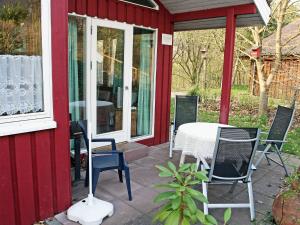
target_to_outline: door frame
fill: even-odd
[[[126,128],[127,127],[125,136],[124,134],[125,140],[121,137],[116,137],[116,143],[125,141],[132,142],[140,141],[152,138],[154,137],[155,128],[156,100],[157,67],[159,40],[159,32],[158,28],[145,27],[139,25],[123,23],[106,19],[100,19],[95,17],[91,17],[86,15],[82,15],[75,13],[69,13],[68,16],[74,16],[78,17],[85,18],[86,22],[86,28],[85,45],[86,49],[85,53],[86,63],[85,71],[86,75],[86,118],[88,121],[92,121],[92,81],[92,77],[93,73],[92,69],[96,67],[92,61],[93,31],[94,33],[93,21],[97,21],[102,23],[104,27],[120,29],[121,28],[126,28],[132,31],[128,33],[132,36],[130,39],[131,40],[125,43],[131,48],[131,51],[127,51],[127,53],[130,53],[128,68],[124,68],[124,77],[126,72],[128,76],[128,92],[130,96],[128,98],[129,103],[127,103],[129,107],[125,107],[125,110],[127,110],[127,119],[123,120],[123,127],[125,123]],[[151,134],[149,135],[138,137],[131,137],[131,106],[132,84],[132,72],[133,50],[133,39],[134,31],[133,33],[135,27],[154,31],[155,33],[153,66],[153,89],[152,98],[151,105],[152,103],[151,122],[152,122],[151,129]],[[101,135],[93,135],[94,138],[98,137],[105,138],[115,138],[112,136],[113,132],[112,132]],[[95,148],[100,147],[107,144],[92,143],[92,147]],[[124,106],[124,100],[123,102],[123,108]],[[124,58],[126,57],[124,53]],[[94,134],[96,132],[91,132]]]
[[[103,27],[121,30],[125,31],[124,32],[124,50],[123,85],[123,93],[122,130],[107,133],[103,134],[97,134],[96,127],[96,122],[93,122],[92,132],[93,134],[93,138],[114,138],[118,142],[130,141],[131,113],[131,106],[132,84],[132,66],[133,44],[133,26],[128,24],[102,19],[94,18],[90,18],[90,27],[89,36],[90,40],[86,40],[89,42],[88,51],[89,59],[86,60],[91,63],[90,74],[88,84],[90,85],[89,89],[88,98],[90,102],[88,102],[89,107],[88,110],[89,119],[92,121],[97,121],[96,103],[97,97],[97,92],[96,88],[97,80],[96,49],[97,39],[97,27]],[[97,147],[101,146],[101,144],[94,143],[92,147]]]

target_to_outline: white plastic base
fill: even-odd
[[[77,222],[83,225],[100,225],[105,217],[109,216],[110,217],[112,216],[114,211],[113,206],[111,203],[103,201],[93,197],[92,197],[84,199],[81,201],[75,204],[68,209],[67,214],[68,219],[72,221]],[[89,205],[89,201],[90,199],[91,203]]]

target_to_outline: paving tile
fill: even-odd
[[[254,187],[254,191],[265,195],[272,198],[277,194],[282,186],[283,181],[283,177],[278,175],[271,172],[270,171],[267,175],[266,173],[265,179],[262,179],[256,182],[253,187]]]
[[[112,202],[111,202],[114,206],[114,213],[112,217],[104,219],[102,225],[116,225],[125,224],[129,222],[130,221],[134,220],[142,215],[139,211],[128,205],[122,201],[118,199],[117,199]]]
[[[135,165],[136,164],[141,167],[153,167],[153,168],[157,165],[163,164],[164,162],[164,160],[162,160],[158,158],[159,159],[149,156],[151,157],[146,157],[135,161]]]
[[[124,195],[119,198],[123,200],[129,205],[141,212],[145,214],[146,214],[154,210],[154,209],[158,209],[161,205],[158,204],[153,202],[154,198],[157,196],[158,192],[153,189],[149,188],[143,188],[136,190],[133,194],[133,199],[132,201],[128,201],[128,199],[127,195]]]
[[[98,198],[105,201],[111,201],[115,199],[116,197],[112,194],[108,192],[103,188],[101,187],[103,186],[99,185],[97,187],[94,195]]]
[[[161,178],[158,176],[159,172],[156,168],[140,167],[142,168],[137,168],[133,170],[131,170],[131,176],[134,181],[141,185],[145,187],[153,187],[157,184],[165,182],[169,179]]]
[[[66,213],[67,212],[63,212],[55,216],[55,219],[62,225],[79,225],[79,224],[72,221],[68,220]]]
[[[97,183],[99,184],[97,185],[102,187],[100,188],[103,189],[107,192],[111,194],[112,196],[119,197],[128,193],[127,190],[125,178],[123,183],[120,182],[119,179],[114,179],[104,182]],[[131,179],[131,186],[132,192],[142,187],[141,185],[135,182]]]
[[[168,143],[159,144],[161,145],[156,145],[155,147],[162,149],[168,149],[169,147],[169,143],[167,142]]]
[[[113,203],[115,207],[115,213],[112,217],[105,220],[103,225],[148,225],[152,224],[152,219],[159,206],[153,203],[153,199],[159,190],[154,189],[155,184],[164,183],[171,179],[160,178],[158,175],[159,171],[155,167],[156,164],[166,165],[168,161],[172,161],[177,166],[181,155],[181,151],[174,151],[173,158],[169,160],[168,143],[157,146],[149,147],[149,155],[143,159],[137,160],[129,164],[130,168],[132,185],[133,201],[129,202],[125,182],[125,178],[123,184],[119,182],[117,172],[113,171],[102,173],[100,179],[95,195],[96,197]],[[230,225],[248,225],[252,224],[261,225],[269,225],[271,224],[260,223],[267,213],[270,211],[274,196],[279,190],[282,185],[284,176],[284,172],[282,168],[273,163],[269,166],[264,159],[252,176],[257,219],[257,223],[251,223],[249,209],[233,209],[233,216]],[[232,185],[209,185],[209,201],[213,203],[229,203],[248,202],[247,185],[238,184],[233,193],[228,193]],[[83,187],[83,181],[80,182],[73,189],[73,197],[81,199],[87,195],[88,189]],[[222,224],[224,209],[210,209],[210,211]],[[284,155],[288,161],[287,165],[300,165],[300,159],[294,156]],[[187,157],[187,162],[196,162],[192,157]],[[201,192],[201,184],[196,187]],[[201,209],[203,205],[199,203]]]
[[[54,218],[50,218],[46,220],[45,223],[47,225],[62,225],[59,221]]]

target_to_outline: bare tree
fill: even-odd
[[[179,66],[180,70],[181,71],[173,75],[181,77],[189,82],[191,86],[198,87],[200,86],[201,79],[201,75],[206,69],[206,57],[205,53],[209,50],[210,44],[208,41],[198,38],[197,35],[188,32],[184,32],[177,35],[176,39],[173,58],[174,63]]]
[[[289,0],[276,0],[272,2],[272,16],[271,21],[275,24],[271,24],[268,26],[260,27],[258,26],[249,28],[251,32],[251,38],[248,38],[243,35],[239,33],[238,35],[244,39],[244,40],[252,45],[262,49],[262,45],[263,39],[266,35],[266,33],[270,33],[270,29],[272,32],[272,28],[275,28],[276,41],[274,42],[275,50],[274,62],[272,66],[271,72],[268,74],[265,73],[264,68],[263,57],[254,58],[249,55],[255,62],[256,68],[257,68],[258,80],[260,90],[259,113],[261,115],[266,114],[268,109],[269,91],[270,85],[271,85],[281,66],[282,58],[282,48],[290,42],[295,38],[300,35],[300,32],[292,36],[286,40],[283,44],[282,37],[282,31],[286,17],[287,17],[288,13],[293,13],[288,11],[289,7],[293,6],[295,3],[295,1]],[[246,54],[248,53],[242,52]]]

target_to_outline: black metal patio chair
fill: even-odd
[[[287,176],[288,176],[288,172],[285,164],[283,159],[281,155],[283,146],[286,142],[286,138],[289,130],[292,124],[293,118],[295,113],[295,109],[293,108],[289,108],[281,106],[278,106],[278,108],[274,119],[271,127],[268,133],[267,132],[268,135],[266,140],[261,140],[261,144],[258,147],[258,152],[262,152],[255,164],[256,168],[258,166],[263,158],[266,157],[268,163],[270,166],[270,161],[271,161],[283,167]],[[268,156],[271,154],[277,154],[279,158],[280,162],[277,161]]]
[[[204,196],[208,197],[208,184],[231,184],[234,186],[239,182],[248,186],[249,203],[218,204],[213,203],[204,203],[204,212],[207,216],[209,208],[250,208],[251,221],[255,219],[254,199],[253,194],[251,175],[255,168],[252,164],[259,141],[260,130],[256,128],[219,128],[218,131],[214,154],[210,164],[205,161],[205,159],[201,159],[201,169],[208,171],[209,182],[202,182],[202,189]]]
[[[110,139],[98,138],[96,139],[92,139],[91,142],[111,143],[112,151],[106,151],[102,150],[92,154],[92,177],[93,175],[92,184],[92,192],[95,193],[96,188],[100,174],[101,172],[109,170],[118,170],[118,173],[120,182],[123,182],[123,170],[125,173],[126,183],[128,194],[129,200],[132,200],[131,186],[130,179],[130,173],[128,165],[124,157],[124,153],[120,151],[117,151],[115,139]],[[89,142],[87,134],[87,121],[86,120],[78,122],[82,130],[84,139],[87,149],[89,149]],[[85,183],[87,187],[89,174],[88,167],[87,165],[86,175],[86,179]]]
[[[176,95],[175,102],[175,108],[174,119],[172,123],[171,122],[170,136],[169,157],[172,158],[173,154],[174,142],[175,136],[180,125],[187,123],[196,122],[197,122],[198,114],[199,100],[199,96],[182,96]]]

